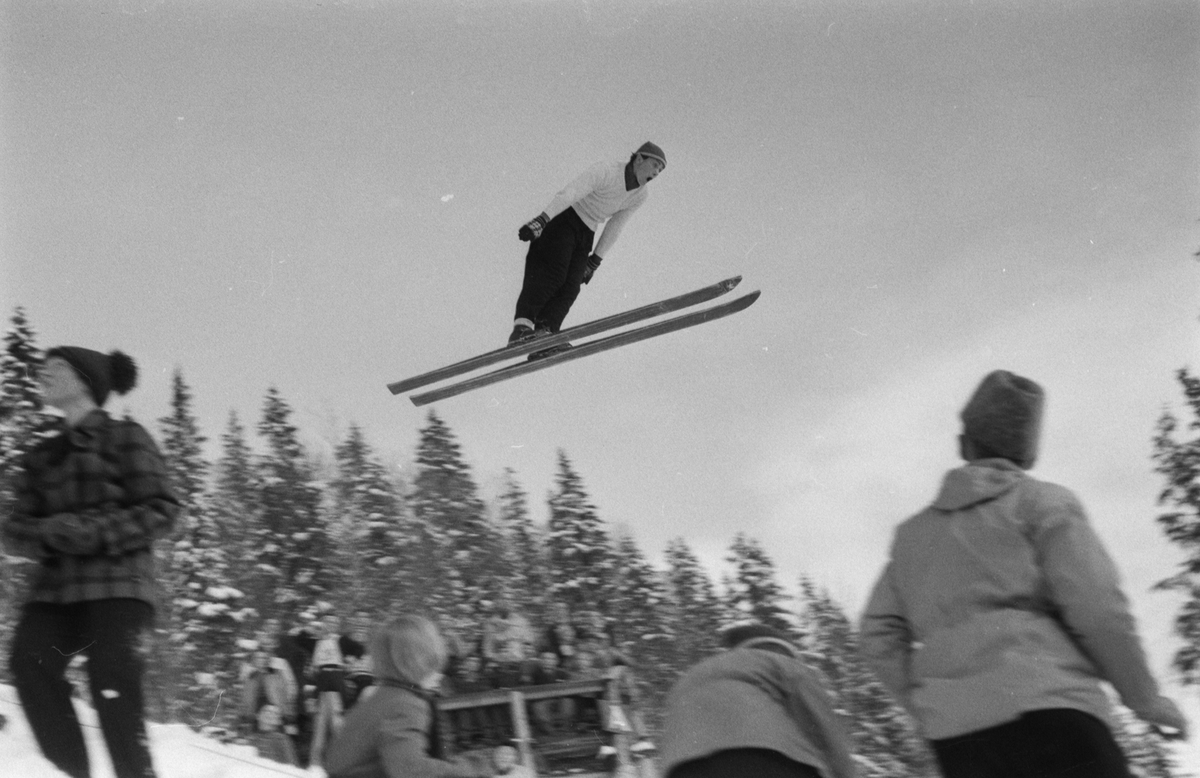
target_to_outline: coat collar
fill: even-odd
[[[75,426],[68,425],[63,419],[58,422],[58,431],[72,447],[84,450],[94,450],[98,447],[100,439],[100,432],[109,422],[110,418],[104,410],[98,408],[91,411]]]

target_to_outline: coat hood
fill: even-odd
[[[988,459],[973,462],[949,472],[945,477],[941,489],[932,506],[937,509],[951,511],[964,509],[996,498],[1008,491],[1025,478],[1024,472],[1012,462],[1002,459]]]

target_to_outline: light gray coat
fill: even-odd
[[[934,503],[899,526],[892,544],[890,561],[876,584],[860,625],[863,656],[932,740],[950,737],[1013,721],[1026,711],[1056,708],[1078,709],[1108,721],[1111,706],[1100,682],[1109,681],[1126,705],[1141,716],[1158,698],[1158,687],[1151,674],[1114,564],[1088,522],[1079,500],[1066,488],[1031,478],[1006,459],[979,460],[949,472]]]

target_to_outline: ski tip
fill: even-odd
[[[731,290],[737,286],[742,280],[742,275],[738,275],[721,282],[719,284],[727,290]]]

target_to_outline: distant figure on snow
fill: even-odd
[[[1186,736],[1187,723],[1174,703],[1161,695],[1149,668],[1114,564],[1091,527],[1076,496],[1063,487],[1026,476],[1037,457],[1044,398],[1040,385],[1004,370],[987,374],[961,413],[960,454],[967,464],[948,472],[934,503],[897,527],[889,562],[874,588],[860,627],[863,654],[892,692],[919,722],[947,778],[1013,778],[1086,775],[1090,778],[1129,778],[1126,760],[1105,723],[1111,708],[1101,682],[1110,682],[1126,705],[1143,720]]]
[[[115,420],[102,409],[111,391],[124,394],[136,385],[137,371],[133,360],[117,350],[107,354],[80,347],[58,347],[47,352],[39,377],[44,401],[64,414],[53,435],[41,440],[23,458],[13,483],[16,501],[11,514],[2,521],[2,536],[10,552],[39,561],[12,643],[11,670],[24,712],[43,754],[71,778],[87,778],[90,768],[84,738],[71,701],[71,687],[63,675],[74,655],[85,653],[92,696],[117,778],[152,778],[154,774],[144,719],[143,677],[146,634],[153,620],[156,595],[152,543],[170,530],[180,509],[159,450],[146,430],[134,420]]]
[[[666,167],[665,153],[655,143],[647,142],[637,149],[627,161],[600,162],[589,168],[557,194],[543,212],[520,228],[519,239],[530,243],[526,258],[523,287],[517,302],[513,329],[509,337],[510,344],[558,332],[583,284],[588,284],[633,212],[643,205],[647,197],[646,185]],[[604,226],[599,240],[595,242],[595,233],[603,222]]]
[[[365,646],[347,635],[340,634],[340,618],[335,614],[329,613],[316,622],[312,631],[303,630],[295,638],[295,643],[309,654],[313,682],[317,696],[317,712],[309,760],[315,764],[320,764],[328,738],[341,728],[345,703],[345,686],[347,662],[353,657],[362,657],[366,652]]]

